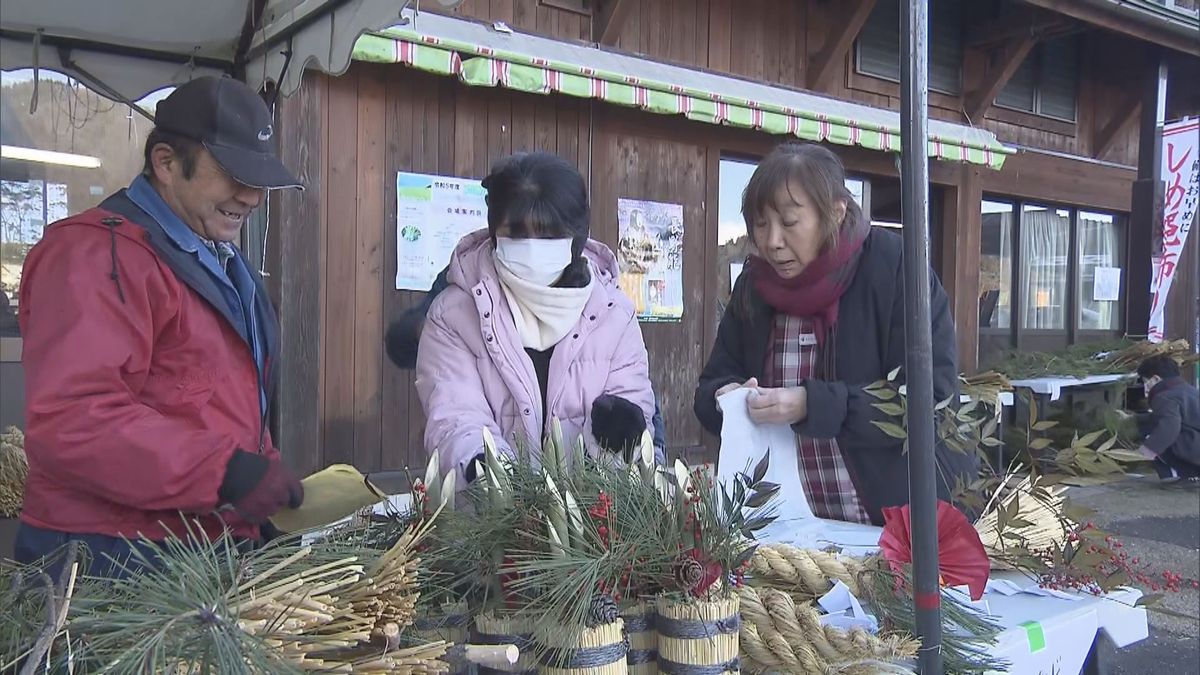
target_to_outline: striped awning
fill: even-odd
[[[599,100],[661,114],[679,114],[696,121],[751,129],[813,141],[858,146],[887,153],[901,150],[899,116],[896,112],[651,61],[576,44],[569,44],[529,35],[516,36],[478,23],[437,15],[421,14],[416,23],[360,37],[352,54],[359,61],[404,64],[427,72],[456,77],[466,85],[507,88],[535,94],[555,93]],[[1000,170],[1007,155],[1014,153],[986,130],[930,120],[929,156],[938,159],[976,164]]]

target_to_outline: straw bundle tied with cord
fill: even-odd
[[[537,665],[531,650],[532,637],[527,623],[515,618],[489,612],[475,616],[474,635],[474,642],[486,645],[516,645],[520,651],[520,655],[515,664],[496,664],[501,667],[478,666],[479,675],[496,675],[502,673],[520,673],[524,675],[532,675],[537,672]]]
[[[741,669],[739,654],[739,631],[741,623],[738,597],[733,595],[715,600],[678,600],[663,596],[658,599],[656,627],[659,655],[658,663],[659,671],[671,675],[721,675],[725,673],[739,673]]]
[[[628,646],[624,632],[624,623],[620,618],[613,622],[586,629],[569,640],[546,642],[547,650],[537,671],[543,675],[625,675],[628,671],[626,661]]]
[[[658,673],[657,660],[658,659],[655,606],[653,602],[641,601],[621,611],[629,646],[626,661],[630,675],[654,675]]]

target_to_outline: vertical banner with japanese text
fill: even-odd
[[[1200,202],[1200,119],[1187,119],[1164,126],[1162,140],[1162,179],[1165,184],[1163,204],[1163,252],[1152,259],[1151,304],[1148,339],[1154,342],[1163,341],[1165,333],[1165,312],[1168,295]]]

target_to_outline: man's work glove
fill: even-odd
[[[230,504],[244,520],[253,524],[262,524],[282,508],[298,508],[303,502],[304,495],[302,483],[277,459],[269,459],[265,456],[237,450],[229,462],[218,495],[222,503]]]
[[[592,433],[599,445],[610,452],[621,454],[628,462],[632,456],[634,449],[640,446],[643,435],[647,428],[644,413],[637,405],[621,397],[605,394],[594,400],[592,407]]]

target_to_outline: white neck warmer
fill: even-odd
[[[571,331],[578,321],[591,294],[595,277],[594,273],[586,288],[559,288],[534,284],[519,277],[500,260],[496,258],[495,262],[499,281],[513,315],[517,331],[525,348],[543,351],[557,344]]]

